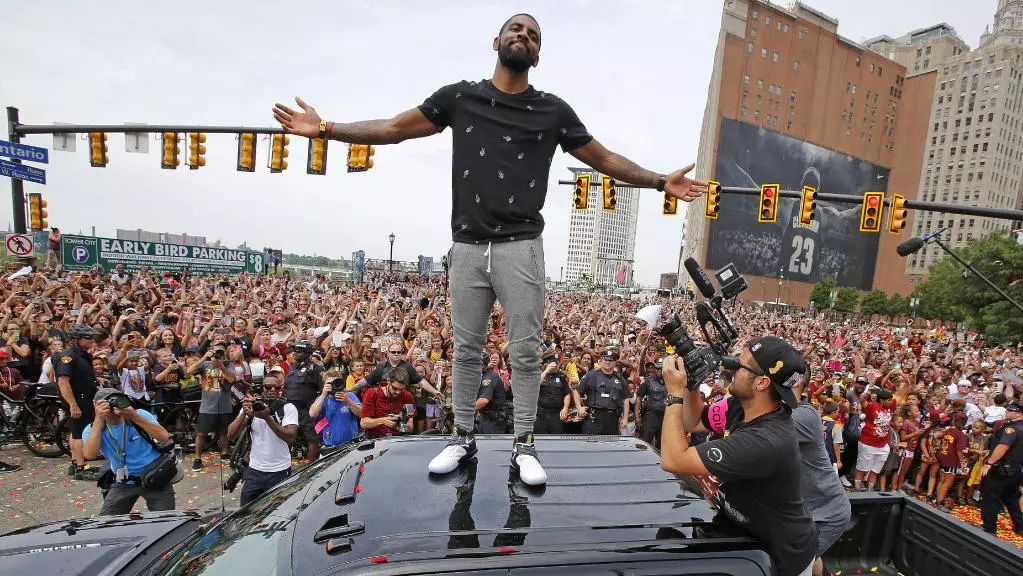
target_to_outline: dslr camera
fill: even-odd
[[[117,393],[119,394],[113,394],[107,397],[107,402],[111,409],[115,409],[122,410],[132,406],[132,401],[130,397],[124,394]]]
[[[398,419],[396,425],[398,430],[401,435],[408,435],[410,431],[408,424],[408,420],[415,412],[415,406],[412,404],[404,404],[399,414],[392,415]]]
[[[667,340],[673,347],[677,355],[683,358],[683,362],[687,375],[687,388],[692,391],[697,389],[720,364],[720,358],[710,347],[702,346],[697,346],[688,333],[680,318],[677,314],[657,330],[658,334]]]

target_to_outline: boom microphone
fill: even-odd
[[[696,262],[694,258],[690,257],[684,261],[684,266],[689,274],[694,284],[703,296],[707,298],[712,298],[716,291],[710,279],[700,265]]]
[[[896,249],[898,254],[903,257],[905,257],[918,251],[928,242],[932,239],[938,236],[950,228],[942,228],[944,229],[937,230],[922,237],[914,237],[898,245]]]

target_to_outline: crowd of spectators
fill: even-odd
[[[323,375],[309,411],[321,443],[331,446],[361,434],[419,433],[440,426],[450,414],[452,344],[450,308],[441,277],[371,275],[364,284],[336,282],[323,277],[260,276],[202,277],[137,270],[69,272],[40,271],[21,275],[7,273],[0,282],[0,331],[5,339],[0,354],[0,388],[9,393],[20,381],[54,383],[54,363],[68,343],[64,336],[74,324],[86,324],[101,332],[91,353],[100,385],[117,388],[141,403],[159,402],[168,383],[197,398],[218,374],[210,365],[214,347],[227,348],[222,366],[233,374],[230,411],[236,412],[253,379],[250,361],[264,362],[266,373],[285,377],[296,363],[295,345],[312,345],[308,360]],[[800,349],[812,371],[805,400],[819,411],[836,471],[850,490],[903,490],[945,508],[977,502],[981,461],[991,451],[990,438],[1006,419],[1006,406],[1023,391],[1021,346],[987,343],[981,336],[940,327],[895,325],[869,319],[771,311],[756,304],[738,302],[730,312],[741,333],[735,348],[762,334],[776,334]],[[640,434],[647,406],[645,381],[657,380],[666,342],[634,315],[643,304],[658,303],[693,327],[695,319],[690,299],[643,296],[641,300],[589,293],[548,291],[542,340],[545,374],[562,376],[572,390],[608,349],[615,351],[615,370],[628,381],[631,408],[623,419],[622,434]],[[492,313],[487,341],[490,368],[510,394],[505,318],[499,304]],[[726,396],[731,375],[721,370],[700,387],[709,403]],[[567,400],[560,416],[567,433],[580,432],[586,409]],[[413,405],[405,423],[396,418],[405,404]],[[229,453],[225,436],[220,453]]]

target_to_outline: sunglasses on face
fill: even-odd
[[[740,369],[745,369],[753,374],[757,376],[765,376],[766,374],[760,371],[747,366],[743,365],[738,357],[732,356],[723,356],[721,360],[721,365],[734,372]]]
[[[264,383],[264,389],[267,390],[280,390],[284,389],[284,385],[283,384],[279,385],[265,385]]]
[[[400,354],[403,352],[400,350],[389,350],[388,353],[395,354]]]

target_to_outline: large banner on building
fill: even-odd
[[[181,272],[187,266],[193,274],[202,275],[249,273],[260,274],[265,273],[265,254],[258,252],[215,247],[195,246],[81,236],[63,235],[61,250],[62,263],[65,269],[76,270],[87,269],[98,263],[105,271],[110,271],[118,264],[123,264],[129,272],[144,267],[157,272]]]
[[[708,268],[718,269],[732,261],[742,274],[790,279],[814,283],[823,278],[833,278],[837,284],[868,290],[872,288],[880,234],[859,232],[860,205],[817,201],[816,218],[809,227],[798,223],[799,200],[786,198],[780,202],[776,223],[757,223],[758,197],[722,194],[718,220],[711,220],[707,259]],[[734,120],[722,119],[715,177],[724,186],[759,188],[761,184],[779,183],[783,189],[800,191],[804,185],[814,186],[819,193],[846,194],[861,198],[864,191],[887,191],[889,172],[887,168],[768,130]]]

